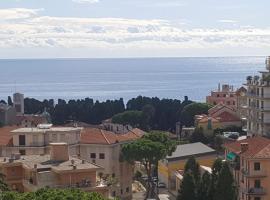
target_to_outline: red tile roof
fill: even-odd
[[[94,128],[86,128],[82,130],[81,135],[80,143],[85,144],[114,144],[120,142],[130,141],[135,140],[143,136],[144,132],[142,130],[138,129],[133,129],[127,133],[125,134],[118,134],[108,131],[102,129]]]
[[[270,139],[259,136],[254,137],[250,138],[244,140],[238,141],[231,143],[225,144],[225,148],[232,152],[237,153],[235,154],[240,154],[245,157],[254,158],[270,158]],[[248,143],[248,148],[246,151],[242,152],[241,151],[241,143]]]
[[[0,129],[0,146],[12,146],[12,144],[13,144],[11,131],[15,130],[16,129],[20,127],[16,126],[6,126],[1,128]]]
[[[215,117],[218,117],[220,122],[232,122],[241,121],[241,119],[235,115],[232,114],[228,112],[223,112],[217,116]]]

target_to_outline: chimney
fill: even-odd
[[[69,159],[69,151],[67,143],[50,143],[51,149],[50,156],[51,160],[58,161],[68,161]]]
[[[242,153],[248,150],[248,143],[241,143],[241,153]]]

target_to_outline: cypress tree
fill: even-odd
[[[196,186],[195,185],[194,179],[191,173],[190,172],[186,172],[188,173],[185,173],[180,187],[179,192],[177,199],[178,200],[197,200],[195,190]]]
[[[199,165],[196,161],[196,160],[193,156],[191,157],[190,157],[185,165],[184,173],[190,172],[193,177],[194,177],[195,185],[198,186],[200,179],[200,172]]]
[[[220,173],[217,179],[217,183],[216,188],[214,195],[214,200],[236,200],[237,198],[237,192],[235,183],[234,178],[230,170],[229,166],[227,162],[223,163]]]
[[[211,175],[207,172],[205,172],[202,176],[198,190],[198,200],[209,200],[210,194],[211,177]]]

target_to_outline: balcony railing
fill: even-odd
[[[249,195],[265,195],[266,194],[266,190],[263,188],[251,188],[247,189],[244,189],[243,192]]]
[[[256,171],[249,171],[245,169],[243,169],[241,170],[244,176],[249,177],[266,177],[267,175],[266,171],[262,170]]]

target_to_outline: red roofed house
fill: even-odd
[[[109,196],[113,197],[117,197],[124,200],[132,198],[132,188],[133,166],[127,163],[120,161],[121,146],[126,143],[133,141],[143,136],[144,132],[139,129],[133,129],[124,134],[118,134],[98,128],[66,127],[55,127],[50,124],[41,124],[36,127],[25,127],[21,128],[15,127],[8,127],[0,128],[0,156],[9,157],[19,153],[22,155],[41,155],[48,154],[50,149],[50,143],[57,143],[62,142],[67,143],[70,156],[76,156],[80,158],[96,164],[104,168],[104,172],[103,177],[112,180],[113,183],[109,190]]]
[[[221,103],[208,110],[209,115],[196,115],[195,118],[195,123],[197,127],[199,127],[203,128],[204,132],[207,134],[212,134],[215,129],[220,128],[224,128],[232,126],[242,127],[242,122],[235,109],[232,108]]]
[[[225,147],[225,154],[226,160],[230,162],[233,172],[233,174],[237,183],[239,194],[239,200],[266,200],[270,199],[270,139],[258,136],[259,137],[248,138],[248,139],[226,144]]]

